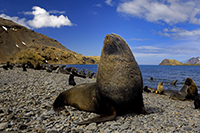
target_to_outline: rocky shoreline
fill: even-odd
[[[56,115],[53,110],[52,105],[56,97],[63,91],[72,87],[68,85],[68,81],[69,75],[65,74],[49,73],[44,70],[39,70],[27,69],[27,72],[22,71],[22,68],[15,68],[12,70],[4,70],[0,67],[0,131],[6,132],[38,132],[43,133],[47,132],[51,133],[56,132],[88,132],[86,133],[99,132],[103,133],[112,132],[137,132],[141,133],[146,132],[200,132],[200,110],[194,109],[194,105],[193,101],[178,101],[169,99],[170,92],[168,92],[164,95],[143,92],[144,105],[149,115],[143,115],[129,114],[121,116],[117,116],[116,120],[97,124],[95,122],[88,125],[77,125],[76,122],[83,121],[81,120],[96,116],[97,114],[78,110],[75,108],[67,106],[68,111],[63,111],[60,115]],[[95,79],[75,77],[76,84],[95,82]]]

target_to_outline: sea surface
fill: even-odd
[[[193,79],[196,84],[198,88],[198,92],[200,93],[200,66],[168,66],[150,65],[139,65],[140,69],[142,73],[143,81],[144,86],[147,86],[156,89],[159,82],[163,82],[164,89],[168,90],[167,89],[179,91],[183,85],[186,78],[189,77]],[[98,65],[67,65],[67,67],[74,67],[78,69],[79,71],[82,69],[87,69],[91,71],[92,72],[97,72]],[[170,83],[175,80],[178,80],[176,84],[176,86],[170,84]],[[153,79],[153,81],[149,79],[152,77]]]

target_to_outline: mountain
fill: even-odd
[[[193,57],[189,59],[186,63],[187,64],[200,64],[200,57]]]
[[[8,61],[15,63],[31,61],[37,61],[41,62],[45,60],[46,60],[51,64],[94,64],[98,63],[99,59],[99,57],[90,57],[79,54],[68,49],[56,40],[36,32],[18,24],[13,22],[13,21],[0,18],[0,63],[4,63]]]
[[[165,59],[158,65],[182,65],[184,64],[174,59]]]

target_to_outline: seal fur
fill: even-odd
[[[78,124],[87,124],[93,122],[102,122],[115,119],[116,115],[120,115],[126,113],[131,112],[139,114],[142,113],[146,113],[144,106],[142,94],[143,90],[143,82],[140,69],[127,43],[119,35],[111,34],[106,36],[104,41],[104,45],[102,50],[100,62],[98,68],[97,80],[96,83],[89,83],[78,85],[72,88],[61,93],[56,99],[53,106],[54,111],[58,112],[63,109],[65,105],[73,106],[79,109],[99,114],[101,115],[94,118],[77,123]]]
[[[194,103],[195,109],[199,109],[200,107],[200,95],[197,95],[194,99]]]
[[[180,90],[180,91],[173,93],[170,95],[170,98],[176,100],[183,100],[181,101],[185,100],[187,95],[187,91],[189,87],[187,85],[183,85],[183,86]]]
[[[96,82],[94,83],[86,83],[78,85],[74,87],[59,94],[59,95],[56,99],[53,104],[53,108],[56,113],[59,113],[60,111],[65,109],[65,106],[72,106],[77,108],[78,109],[91,112],[95,112],[96,113],[101,115],[91,119],[87,120],[77,123],[78,124],[87,124],[93,122],[100,122],[104,121],[111,120],[115,119],[116,115],[116,113],[115,109],[111,105],[99,102],[97,98],[96,91]]]
[[[184,85],[188,85],[189,86],[189,90],[188,88],[186,99],[194,99],[196,95],[197,96],[198,95],[198,91],[197,87],[195,83],[192,79],[193,78],[188,77],[188,79],[187,77],[184,83]]]
[[[159,82],[158,87],[157,85],[157,90],[154,92],[157,94],[164,94],[164,91],[163,82]]]
[[[133,54],[125,40],[120,36],[112,33],[107,35],[106,36],[104,40],[104,45],[102,49],[100,61],[98,66],[97,83],[98,96],[99,100],[103,101],[103,103],[107,102],[114,106],[116,110],[117,114],[123,114],[129,112],[133,112],[138,114],[142,113],[146,113],[144,106],[142,94],[143,90],[143,80],[142,78],[140,69],[133,55]]]

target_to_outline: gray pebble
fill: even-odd
[[[97,123],[90,123],[86,128],[86,130],[93,130],[97,129],[96,124]]]
[[[8,127],[8,122],[4,122],[6,123],[0,123],[0,130],[2,130]]]

